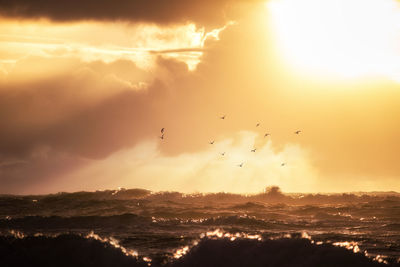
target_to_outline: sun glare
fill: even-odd
[[[398,2],[394,0],[272,0],[267,3],[268,14],[271,19],[274,35],[280,50],[286,61],[295,66],[297,70],[305,71],[314,75],[347,78],[355,78],[369,76],[382,77],[400,81],[400,7]]]

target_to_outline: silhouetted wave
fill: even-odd
[[[77,266],[96,267],[115,266],[120,267],[129,266],[134,267],[139,266],[198,267],[229,267],[250,266],[255,267],[262,266],[272,267],[299,266],[339,266],[348,267],[397,266],[399,264],[381,264],[366,257],[361,253],[354,253],[349,250],[327,244],[317,245],[306,239],[297,238],[259,241],[246,239],[237,239],[233,241],[227,238],[212,239],[204,238],[195,246],[190,249],[178,259],[171,259],[163,263],[151,261],[151,259],[140,256],[127,255],[120,249],[96,239],[69,234],[52,237],[38,236],[40,237],[29,236],[24,238],[0,237],[0,265],[6,267],[18,267]]]
[[[201,241],[199,245],[191,249],[188,254],[171,265],[175,267],[198,266],[217,266],[221,267],[250,266],[254,267],[263,266],[273,267],[296,266],[302,266],[306,267],[313,266],[333,266],[351,267],[388,266],[373,261],[362,254],[353,252],[339,247],[335,247],[327,244],[323,245],[318,245],[312,244],[308,239],[288,239],[268,240],[260,242],[254,240],[242,239],[231,241],[225,238],[216,240],[210,239],[205,239]]]

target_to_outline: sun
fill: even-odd
[[[400,6],[396,0],[270,0],[267,4],[268,16],[270,20],[276,42],[282,56],[299,71],[311,73],[317,75],[350,78],[370,76],[382,77],[400,81]]]

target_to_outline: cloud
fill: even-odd
[[[143,115],[153,116],[156,109],[149,102],[157,103],[157,99],[162,97],[163,82],[159,80],[153,80],[146,71],[137,68],[134,63],[122,60],[107,64],[100,62],[85,63],[74,59],[63,59],[59,65],[55,64],[54,59],[30,58],[17,65],[7,81],[0,84],[0,124],[2,129],[0,146],[2,155],[17,156],[26,156],[37,147],[44,146],[49,146],[64,152],[73,151],[77,156],[97,157],[118,147],[129,145],[134,138],[146,134],[146,129],[149,125]],[[39,64],[42,68],[36,75],[40,78],[19,81],[18,77],[26,77],[19,72],[24,73],[25,65]],[[51,75],[51,66],[55,68],[60,65],[63,66],[60,72],[55,69],[55,74]],[[97,142],[104,143],[100,147]]]
[[[86,165],[90,159],[101,159],[123,148],[132,146],[144,138],[155,136],[160,124],[155,119],[154,126],[149,118],[156,117],[162,105],[161,101],[167,94],[163,81],[155,78],[146,71],[137,67],[133,62],[121,60],[110,63],[104,63],[99,61],[87,63],[74,58],[64,59],[56,63],[54,58],[28,58],[19,62],[0,85],[0,151],[0,181],[2,193],[20,193],[43,192],[46,188],[46,184],[52,181],[58,181],[58,177]],[[22,75],[26,66],[38,64],[42,67],[36,74],[29,77]],[[176,63],[184,69],[186,64]],[[17,77],[25,77],[22,81]]]
[[[52,189],[59,190],[58,183],[68,185],[67,180],[59,177],[72,177],[71,171],[83,178],[84,168],[88,175],[82,188],[93,188],[92,180],[95,186],[102,186],[96,177],[112,177],[111,167],[107,176],[102,175],[101,162],[108,166],[115,166],[118,171],[121,166],[111,163],[113,159],[130,160],[135,169],[130,167],[120,175],[129,180],[127,173],[139,171],[145,176],[153,171],[157,174],[172,172],[164,181],[172,181],[176,177],[189,176],[188,180],[176,180],[174,184],[189,180],[189,185],[180,188],[188,191],[191,181],[197,181],[190,190],[208,190],[215,177],[235,177],[231,171],[206,160],[212,155],[209,141],[223,142],[233,140],[227,147],[240,147],[241,139],[231,137],[242,131],[254,131],[261,135],[267,132],[271,133],[270,154],[266,152],[266,157],[288,152],[288,143],[293,150],[298,147],[307,152],[306,160],[319,171],[317,190],[329,190],[335,186],[335,191],[346,190],[352,185],[362,188],[400,188],[397,180],[391,178],[400,175],[400,166],[397,162],[400,143],[397,142],[399,129],[398,122],[400,92],[396,83],[339,83],[328,84],[311,82],[285,71],[271,43],[262,8],[242,15],[238,24],[221,32],[219,42],[205,42],[197,69],[191,73],[186,64],[172,58],[165,58],[163,53],[157,54],[154,67],[150,69],[139,68],[132,58],[122,60],[114,59],[107,63],[98,61],[90,62],[70,56],[59,58],[59,54],[31,57],[18,60],[14,67],[6,69],[0,88],[0,140],[1,162],[8,162],[0,166],[2,188],[12,184],[15,192],[22,192],[32,185],[53,182]],[[243,173],[251,191],[264,181],[265,173]],[[159,146],[143,145],[146,141],[156,139],[162,126],[166,128],[165,141]],[[54,161],[47,164],[43,157],[36,158],[44,152]],[[70,188],[79,189],[79,179],[70,181]],[[153,169],[146,151],[155,153]],[[127,152],[142,146],[142,152],[134,154]],[[302,185],[302,180],[298,179],[289,186]],[[173,169],[176,163],[190,168]],[[301,135],[292,134],[297,129],[303,130]],[[265,170],[256,164],[250,169]],[[195,174],[201,175],[204,179],[194,180]],[[218,118],[224,114],[228,115],[224,121]],[[103,185],[113,185],[105,178]],[[299,175],[309,173],[300,168]],[[91,173],[89,166],[100,171]],[[261,122],[261,126],[255,129],[256,122]],[[122,182],[117,172],[113,175]],[[146,168],[139,166],[145,160]],[[224,190],[222,185],[213,189]],[[98,46],[103,41],[94,41]]]
[[[155,0],[120,0],[115,2],[107,0],[86,0],[78,2],[62,1],[55,2],[50,0],[35,1],[31,0],[22,0],[10,1],[2,0],[0,3],[0,14],[6,17],[26,18],[28,19],[47,18],[56,21],[97,20],[122,20],[134,22],[140,22],[166,24],[175,23],[185,23],[190,21],[204,25],[217,24],[223,24],[226,19],[226,15],[229,8],[237,3],[237,1],[227,0],[208,0],[204,1],[166,0],[161,1]]]
[[[75,58],[85,62],[102,61],[110,63],[118,60],[133,61],[137,66],[148,70],[155,67],[157,55],[162,53],[164,57],[174,59],[186,63],[192,71],[200,61],[206,43],[219,40],[219,34],[235,23],[230,21],[219,28],[212,28],[208,30],[204,27],[197,26],[193,23],[174,25],[137,24],[122,22],[113,23],[107,22],[98,22],[50,23],[42,21],[21,21],[15,20],[0,21],[0,75],[4,77],[9,72],[13,72],[15,64],[19,64],[18,68],[20,72],[21,62],[26,62],[25,57],[50,58],[54,61],[51,67],[51,73],[47,73],[47,77],[54,72],[54,66],[65,71],[69,65],[65,67],[66,59]],[[36,62],[43,67],[32,70],[28,65],[25,74],[29,78],[33,76],[37,78],[37,72],[44,72],[43,68],[49,66],[42,61]]]

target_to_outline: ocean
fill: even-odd
[[[194,194],[185,194],[177,192],[153,192],[142,189],[125,189],[88,192],[64,193],[35,196],[0,195],[0,266],[400,266],[400,194],[393,193],[303,194],[282,194],[278,188],[271,187],[264,194],[244,195],[226,193]]]

